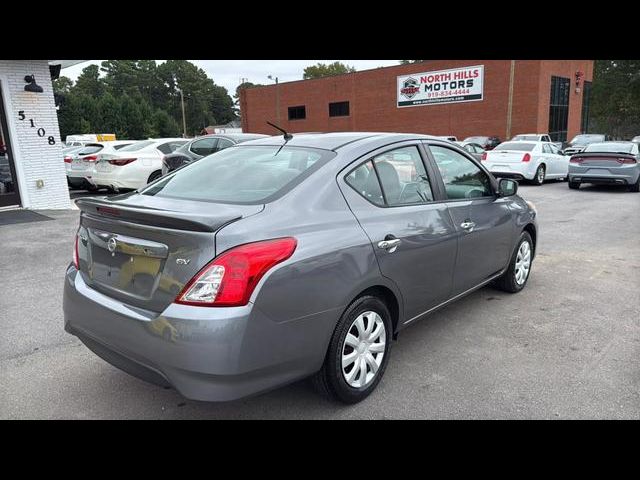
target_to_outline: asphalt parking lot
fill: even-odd
[[[0,244],[4,248],[0,270],[2,327],[0,338],[0,419],[51,418],[88,419],[307,419],[530,419],[639,419],[640,411],[640,196],[620,188],[584,186],[578,191],[569,190],[564,182],[551,182],[540,187],[521,186],[519,194],[537,205],[540,226],[538,252],[527,288],[519,294],[511,295],[486,287],[406,329],[392,347],[390,363],[378,389],[362,403],[351,406],[333,404],[317,396],[304,381],[255,397],[231,403],[210,404],[185,400],[176,391],[147,384],[105,363],[63,330],[61,294],[64,270],[71,258],[72,240],[78,221],[78,211],[41,211],[54,220],[0,227]]]

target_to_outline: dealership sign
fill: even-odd
[[[423,105],[447,103],[454,103],[474,101],[479,101],[483,99],[484,65],[420,73],[397,77],[397,108]]]

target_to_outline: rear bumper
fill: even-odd
[[[104,172],[94,171],[91,177],[91,182],[100,187],[109,187],[117,189],[137,189],[146,185],[146,181],[151,172],[147,173],[146,171],[142,172],[135,171],[127,166],[128,167],[115,167],[111,172]]]
[[[630,185],[635,184],[640,176],[640,170],[636,168],[633,168],[619,174],[603,173],[584,173],[577,171],[570,171],[568,175],[568,180],[577,183],[585,183],[609,185]]]
[[[95,353],[113,365],[135,376],[159,385],[171,385],[187,398],[205,401],[228,401],[262,392],[311,375],[321,367],[327,345],[323,338],[329,337],[340,312],[333,310],[283,323],[274,322],[251,304],[244,307],[222,308],[207,308],[172,304],[160,315],[126,306],[88,287],[74,267],[70,266],[66,272],[63,305],[66,331],[77,336]]]

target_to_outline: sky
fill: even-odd
[[[332,63],[337,60],[189,60],[203,69],[216,84],[225,87],[231,96],[235,93],[235,89],[242,79],[257,84],[268,84],[272,82],[266,76],[278,77],[279,82],[302,80],[303,71],[305,67],[319,63]],[[398,65],[400,60],[338,60],[341,62],[354,67],[358,70],[364,70],[385,66]],[[60,74],[70,78],[75,81],[85,67],[92,63],[99,65],[103,60],[91,60],[63,69]]]

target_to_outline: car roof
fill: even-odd
[[[320,133],[292,134],[293,138],[286,143],[283,135],[271,136],[264,138],[249,141],[242,144],[243,146],[258,145],[281,145],[285,143],[289,146],[294,146],[316,148],[328,150],[336,150],[348,145],[357,143],[362,144],[375,141],[388,140],[392,142],[413,139],[428,139],[441,141],[444,139],[431,135],[404,133],[372,132],[333,132],[329,133]]]

